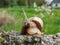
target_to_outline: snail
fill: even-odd
[[[40,35],[43,27],[43,22],[41,18],[37,17],[32,17],[28,19],[24,22],[24,24],[22,28],[21,34],[24,35],[32,35],[37,34],[35,35]]]

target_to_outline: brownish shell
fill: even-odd
[[[43,22],[41,18],[37,17],[33,17],[28,19],[31,20],[36,23],[37,26],[41,31],[43,27]]]

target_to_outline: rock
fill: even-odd
[[[41,35],[20,35],[20,33],[16,31],[11,31],[7,33],[1,33],[5,35],[3,36],[1,34],[0,36],[2,36],[2,38],[5,40],[1,43],[0,41],[0,44],[4,45],[2,44],[6,45],[4,44],[10,45],[8,44],[13,43],[11,45],[15,44],[15,45],[19,44],[17,45],[23,44],[24,45],[26,42],[26,45],[30,44],[28,45],[35,45],[33,44],[37,45],[41,44],[39,45],[60,45],[60,33],[59,33],[52,35],[45,35],[47,34]],[[8,37],[7,35],[8,33]]]

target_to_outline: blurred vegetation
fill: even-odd
[[[12,24],[9,24],[2,29],[6,30],[4,31],[11,30],[21,31],[22,26],[25,19],[22,9],[22,8],[18,7],[12,7],[14,8],[9,7],[11,8],[1,8],[0,11],[3,11],[4,10],[11,16],[15,19],[15,23],[12,27]],[[58,9],[56,9],[53,11],[54,15],[48,15],[45,17],[41,19],[44,21],[44,25],[43,32],[45,32],[47,34],[54,34],[58,32],[60,32],[60,10]],[[25,10],[28,18],[32,17],[33,16],[37,16],[41,18],[40,13],[36,13],[34,10],[34,8],[26,8],[24,7],[23,9]]]
[[[0,7],[11,7],[19,5],[20,6],[33,6],[33,3],[36,2],[38,6],[39,5],[40,5],[45,1],[43,0],[0,0]]]
[[[41,18],[39,11],[37,14],[36,11],[34,11],[33,4],[35,1],[38,6],[41,6],[44,3],[44,0],[0,0],[0,13],[1,13],[2,11],[6,11],[7,14],[6,14],[7,16],[5,18],[9,20],[6,23],[2,23],[7,25],[3,25],[3,27],[0,27],[0,30],[5,30],[5,31],[8,31],[8,30],[17,30],[17,31],[21,31],[22,26],[25,18],[22,10],[22,8],[26,11],[27,16],[29,18],[33,16],[37,16]],[[60,8],[56,8],[55,10],[53,10],[54,15],[47,15],[47,16],[45,16],[44,18],[41,19],[44,21],[44,28],[43,28],[43,32],[45,32],[46,34],[55,34],[55,33],[60,32]],[[2,18],[0,18],[0,19],[2,19],[2,22],[3,22],[3,20],[6,20]],[[11,18],[15,20],[11,20]],[[13,22],[13,23],[9,23],[9,22]],[[1,17],[1,14],[0,14],[0,17]],[[7,8],[4,8],[7,7]],[[1,20],[0,21],[1,22]],[[2,8],[1,8],[2,7]],[[3,13],[2,13],[3,14]],[[4,15],[5,15],[5,14]],[[14,24],[13,24],[14,23]]]

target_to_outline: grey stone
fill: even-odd
[[[35,45],[60,45],[60,33],[54,34],[54,35],[46,35],[46,34],[42,35],[39,36],[39,35],[20,35],[20,33],[15,31],[11,31],[5,34],[5,33],[3,33],[4,34],[4,37],[1,37],[8,42],[9,45],[11,42],[14,43],[12,45],[14,44],[15,45],[15,44],[18,44],[19,45],[19,44],[23,44],[24,45],[25,42],[28,42],[29,43],[29,45],[32,45],[32,44],[30,44],[31,43],[35,44]],[[6,36],[8,34],[9,36]],[[8,39],[5,38],[8,37]],[[35,41],[33,42],[33,41]],[[2,44],[0,43],[0,44]],[[20,43],[18,44],[18,43]],[[1,33],[0,33],[1,34]],[[9,41],[8,40],[9,40]]]

